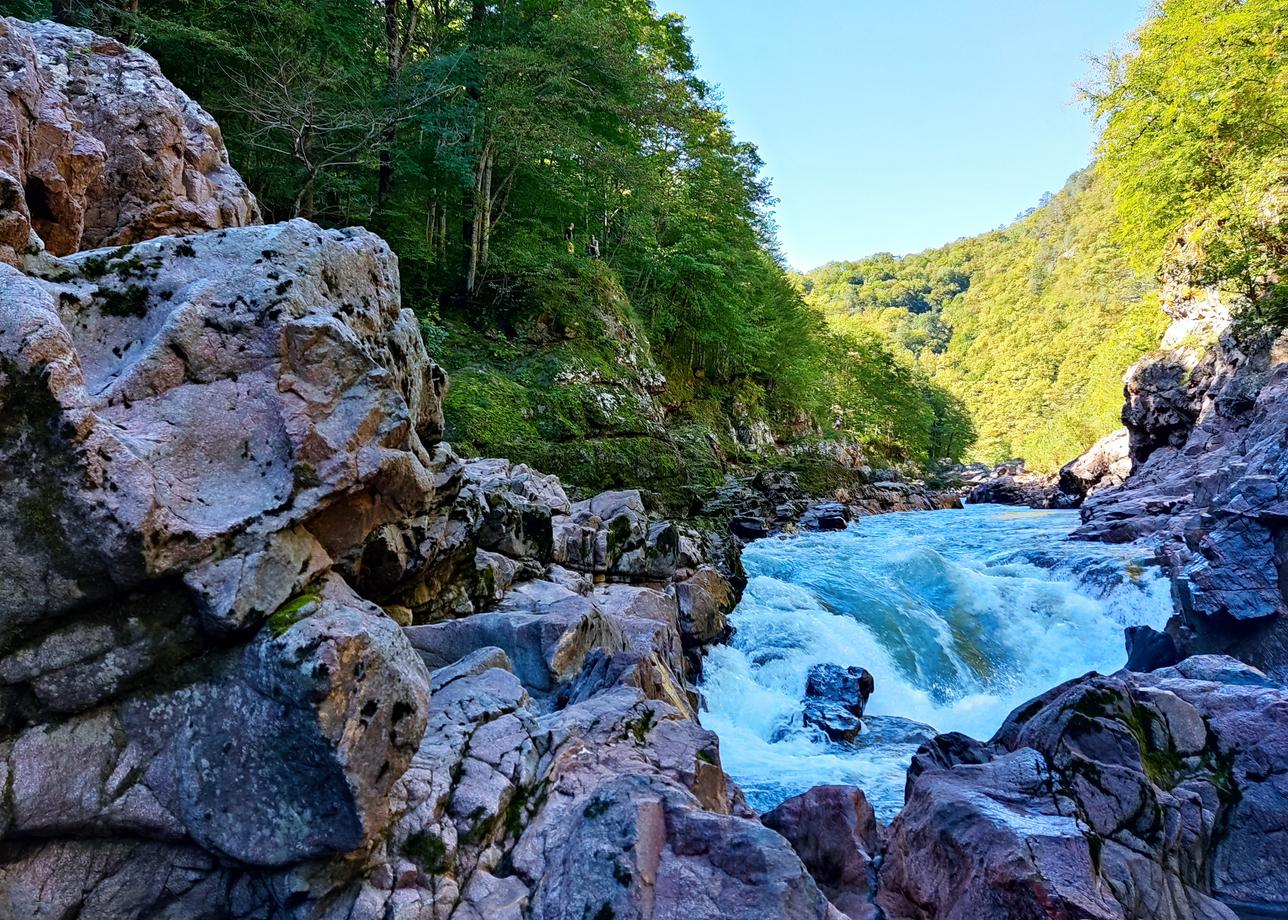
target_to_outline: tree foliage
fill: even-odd
[[[1280,328],[1288,321],[1288,287],[1283,280],[1283,265],[1288,256],[1288,0],[1161,0],[1129,53],[1103,58],[1099,82],[1085,90],[1097,115],[1104,120],[1101,150],[1105,168],[1116,184],[1120,239],[1125,241],[1139,268],[1157,272],[1173,242],[1183,235],[1203,250],[1194,283],[1215,285],[1250,299],[1263,319]]]
[[[1134,272],[1115,235],[1116,220],[1111,183],[1096,167],[1075,175],[1063,191],[1008,228],[900,259],[885,253],[859,262],[830,264],[800,278],[808,300],[838,329],[871,329],[894,338],[934,385],[963,402],[978,434],[973,455],[988,462],[1023,456],[1033,468],[1053,470],[1119,425],[1123,371],[1155,346],[1166,324],[1152,279]]]
[[[775,248],[772,199],[756,148],[737,139],[711,88],[700,79],[682,17],[660,13],[649,0],[63,0],[56,9],[24,0],[23,14],[58,16],[139,45],[220,121],[231,155],[271,220],[303,215],[325,225],[365,224],[385,236],[399,256],[406,295],[461,383],[450,397],[452,436],[482,450],[517,451],[513,438],[584,440],[592,430],[571,421],[595,413],[585,405],[555,415],[569,424],[496,425],[505,414],[539,416],[572,373],[552,369],[551,354],[608,379],[624,342],[639,341],[671,382],[662,398],[675,421],[728,431],[737,414],[751,412],[785,436],[858,437],[889,458],[928,461],[941,451],[960,452],[968,438],[959,407],[870,329],[847,337],[826,327],[788,278]]]

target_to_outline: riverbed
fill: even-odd
[[[703,724],[720,735],[723,764],[760,812],[821,782],[862,786],[882,820],[890,820],[902,805],[906,766],[928,731],[956,731],[987,740],[1014,708],[1062,681],[1091,671],[1112,672],[1126,663],[1123,628],[1137,623],[1161,628],[1173,610],[1169,587],[1161,573],[1145,564],[1138,548],[1071,541],[1067,535],[1078,525],[1078,513],[983,505],[954,510],[877,515],[861,519],[844,531],[767,538],[747,546],[743,556],[750,583],[731,619],[736,632],[730,644],[713,649],[705,666]],[[833,742],[801,720],[801,703],[810,666],[821,663],[862,666],[874,676],[875,690],[867,704],[863,731],[854,746]]]

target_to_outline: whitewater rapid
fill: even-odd
[[[987,740],[1015,707],[1064,680],[1092,671],[1111,672],[1126,663],[1123,627],[1142,623],[1160,629],[1173,611],[1167,580],[1155,569],[1144,566],[1138,548],[1070,541],[1066,537],[1079,521],[1076,511],[1030,511],[986,504],[959,510],[889,514],[864,518],[844,531],[764,539],[748,546],[742,555],[750,583],[732,619],[736,632],[730,644],[712,649],[704,668],[702,723],[720,736],[723,764],[758,811],[820,783],[846,783],[861,786],[884,821],[902,806],[906,766],[925,734],[914,722]],[[801,703],[809,667],[824,662],[865,667],[876,679],[860,740],[854,747],[833,743],[801,722]]]

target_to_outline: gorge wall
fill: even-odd
[[[1174,656],[1192,652],[1227,652],[1281,675],[1288,666],[1288,431],[1288,334],[1271,330],[1248,335],[1235,320],[1247,303],[1192,284],[1193,271],[1203,254],[1193,241],[1177,248],[1163,288],[1163,307],[1172,321],[1159,350],[1132,367],[1127,374],[1123,419],[1129,436],[1128,453],[1134,471],[1124,484],[1094,496],[1084,505],[1080,538],[1122,541],[1142,539],[1154,548],[1173,580],[1180,615],[1168,626]]]

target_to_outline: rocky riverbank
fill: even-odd
[[[1201,257],[1193,244],[1179,250],[1164,292],[1164,306],[1173,321],[1159,351],[1128,371],[1123,417],[1129,433],[1133,473],[1122,486],[1093,497],[1085,504],[1079,538],[1121,541],[1144,540],[1173,579],[1179,614],[1167,627],[1168,657],[1205,652],[1226,652],[1281,676],[1288,674],[1288,400],[1288,335],[1236,329],[1233,317],[1247,305],[1190,284],[1193,263]]]
[[[820,505],[800,483],[773,472],[728,485],[695,526],[657,518],[633,489],[571,498],[557,478],[501,459],[462,459],[442,440],[445,376],[428,354],[387,245],[366,230],[324,230],[303,220],[264,227],[208,116],[164,79],[148,56],[87,32],[1,20],[0,187],[6,188],[0,291],[0,913],[13,917],[148,918],[768,918],[1048,916],[1137,917],[1231,916],[1227,905],[1284,906],[1285,691],[1230,658],[1194,658],[1166,671],[1075,680],[1019,710],[989,745],[943,735],[917,756],[904,813],[883,830],[857,790],[817,790],[761,821],[721,768],[718,738],[702,727],[697,681],[705,648],[727,637],[736,593],[736,542],[796,526],[830,529],[863,512],[936,507],[943,499],[921,486],[879,476]]]

